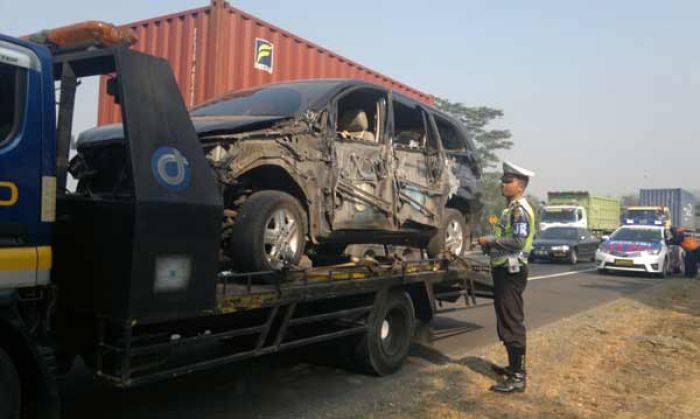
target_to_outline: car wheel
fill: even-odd
[[[20,417],[21,400],[19,375],[8,354],[0,348],[0,418],[4,418],[15,419]]]
[[[657,274],[658,277],[663,279],[669,277],[671,274],[671,268],[670,259],[667,255],[664,260],[662,270],[661,272]]]
[[[569,264],[576,265],[578,262],[578,258],[577,249],[573,248],[571,252],[568,260]]]
[[[597,271],[598,274],[604,275],[608,273],[608,271],[606,269],[602,268],[598,268]]]
[[[380,376],[388,375],[398,370],[402,365],[408,355],[411,339],[413,335],[415,326],[415,310],[411,299],[406,292],[400,289],[396,289],[389,292],[385,298],[376,302],[367,321],[367,331],[360,341],[356,349],[356,359],[363,368],[373,374]]]
[[[243,203],[237,216],[232,230],[230,248],[230,255],[235,270],[242,272],[252,272],[277,270],[289,265],[297,265],[304,253],[307,228],[305,212],[298,200],[285,192],[269,190],[254,193]]]
[[[444,250],[454,255],[459,256],[463,254],[467,247],[469,234],[464,217],[457,209],[447,208],[444,211],[443,221],[441,226],[436,233],[430,240],[426,249],[429,257],[432,258],[438,257]]]

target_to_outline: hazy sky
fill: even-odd
[[[700,190],[700,56],[697,43],[700,38],[700,2],[692,1],[473,1],[401,1],[355,0],[351,2],[234,0],[230,4],[426,92],[471,105],[484,105],[502,108],[506,115],[498,125],[512,130],[515,147],[503,156],[538,172],[530,188],[539,195],[550,189],[584,189],[611,194],[634,192],[640,187],[681,187]],[[206,5],[206,0],[145,1],[141,0],[99,1],[92,0],[20,1],[0,0],[0,32],[16,35],[81,20],[94,19],[123,23]],[[76,126],[84,129],[95,124],[96,93],[82,97]]]

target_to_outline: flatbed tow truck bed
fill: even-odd
[[[97,374],[119,386],[126,387],[171,378],[237,361],[333,339],[354,336],[358,338],[368,330],[367,319],[388,291],[397,288],[404,289],[413,299],[417,318],[428,322],[443,300],[454,301],[463,297],[466,304],[474,304],[476,296],[490,296],[489,269],[485,264],[460,258],[451,260],[428,260],[412,262],[376,263],[352,263],[301,270],[244,274],[220,272],[217,288],[217,309],[207,315],[187,320],[121,324],[105,319],[98,321],[98,349],[95,361]]]

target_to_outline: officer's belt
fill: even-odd
[[[489,256],[494,259],[496,258],[507,257],[516,257],[524,259],[528,260],[530,252],[525,251],[521,251],[517,253],[508,252],[502,251],[493,251],[489,253]]]

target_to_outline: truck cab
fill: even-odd
[[[586,209],[584,207],[575,205],[546,205],[541,209],[540,230],[543,231],[551,227],[576,227],[586,229],[588,228],[588,218]]]
[[[19,411],[23,417],[52,417],[58,402],[57,393],[49,377],[48,368],[52,354],[44,350],[50,344],[50,334],[45,315],[52,291],[50,284],[50,272],[52,265],[51,235],[55,214],[56,181],[55,104],[52,58],[48,48],[0,34],[0,417],[17,417]]]
[[[49,246],[51,235],[51,224],[54,220],[56,183],[54,151],[55,147],[54,126],[54,91],[50,56],[45,48],[0,35],[0,291],[48,284],[51,255]]]
[[[627,225],[655,225],[670,228],[672,224],[672,219],[669,208],[664,206],[633,206],[626,209],[622,218],[622,224]]]

